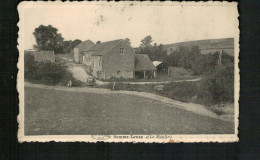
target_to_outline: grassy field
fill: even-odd
[[[206,53],[209,53],[213,51],[219,50],[223,49],[230,48],[234,49],[234,39],[232,38],[224,38],[222,39],[208,39],[202,40],[190,41],[175,43],[171,44],[163,45],[163,49],[166,49],[173,48],[173,50],[175,50],[182,46],[184,46],[191,47],[196,45],[204,52],[205,49]],[[230,52],[229,49],[224,51],[228,51],[227,53],[232,56],[234,56],[234,50]],[[212,50],[211,48],[215,48],[215,50],[214,49]]]
[[[141,97],[120,94],[106,94],[82,93],[63,91],[59,91],[48,89],[38,89],[25,87],[25,135],[58,135],[89,134],[203,134],[225,134],[234,132],[233,123],[223,121],[199,115],[183,110],[174,107],[170,107],[166,104]]]
[[[183,81],[185,82],[174,82],[168,83],[164,85],[152,84],[131,84],[115,83],[114,90],[124,90],[131,91],[146,92],[170,98],[174,100],[175,100],[188,103],[193,103],[200,104],[205,106],[210,110],[214,112],[219,115],[229,114],[230,116],[234,116],[234,103],[232,102],[219,102],[214,99],[207,89],[205,89],[204,83],[201,81],[187,82]],[[100,86],[95,86],[101,88],[113,89],[113,83],[108,84]],[[162,90],[158,90],[157,91],[156,86],[162,86]],[[231,115],[230,111],[232,111]]]

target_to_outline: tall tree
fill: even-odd
[[[127,44],[131,45],[130,39],[129,38],[125,38],[124,40]]]
[[[77,39],[73,41],[72,40],[66,41],[63,42],[63,52],[66,53],[70,53],[74,48],[75,47],[82,42],[81,40]]]
[[[36,40],[37,45],[35,45],[35,49],[36,48],[39,50],[53,50],[56,54],[59,53],[63,52],[63,41],[64,39],[60,33],[58,33],[58,29],[50,25],[47,26],[41,25],[37,28],[36,28],[33,34]]]
[[[151,44],[153,41],[151,35],[146,36],[145,38],[141,40],[141,43],[140,47],[146,47],[151,46]]]

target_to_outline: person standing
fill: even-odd
[[[72,82],[71,79],[68,83],[68,87],[71,87],[72,86]]]

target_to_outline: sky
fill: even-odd
[[[34,30],[41,25],[49,25],[49,24],[58,29],[58,33],[61,33],[65,40],[72,40],[79,39],[83,41],[88,39],[94,42],[100,41],[103,42],[112,40],[129,38],[133,47],[138,47],[145,36],[151,35],[153,39],[152,43],[163,44],[168,44],[185,41],[206,39],[225,38],[235,37],[237,33],[238,22],[237,19],[237,8],[223,5],[213,6],[187,6],[175,5],[171,6],[161,5],[132,5],[126,4],[122,5],[117,3],[110,3],[110,5],[89,5],[77,3],[77,5],[58,5],[54,3],[51,5],[35,5],[27,6],[22,9],[23,13],[23,16],[24,49],[32,49],[33,44],[35,44],[35,39],[33,35]]]

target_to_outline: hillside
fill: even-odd
[[[170,44],[163,45],[163,49],[167,50],[167,54],[168,53],[172,50],[176,50],[180,47],[182,46],[191,47],[196,45],[200,47],[202,55],[203,54],[214,53],[214,52],[223,50],[228,54],[232,56],[234,56],[234,38],[225,38],[223,39],[212,39],[202,40],[192,41],[182,42]]]

